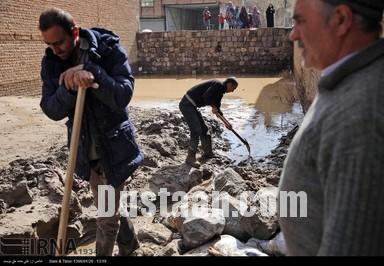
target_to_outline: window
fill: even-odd
[[[141,0],[141,7],[153,7],[154,5],[154,0]]]

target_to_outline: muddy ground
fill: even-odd
[[[10,238],[55,239],[57,234],[58,220],[63,192],[68,152],[66,145],[67,136],[64,121],[52,122],[40,112],[37,98],[3,97],[0,101],[0,118],[2,122],[0,137],[0,236]],[[156,193],[162,187],[166,187],[170,192],[181,190],[186,192],[201,189],[207,191],[214,187],[218,176],[226,169],[231,169],[241,177],[242,187],[246,190],[257,192],[263,187],[277,187],[288,146],[297,128],[296,126],[288,135],[281,138],[280,143],[268,156],[238,163],[226,155],[230,145],[220,136],[224,128],[214,119],[208,118],[207,123],[213,136],[213,145],[216,157],[203,163],[198,170],[184,164],[188,143],[188,129],[179,112],[131,107],[130,116],[136,128],[137,138],[146,158],[143,164],[126,183],[126,189],[138,191],[151,191]],[[207,247],[204,252],[197,251],[193,254],[193,249],[221,235],[231,235],[223,228],[208,237],[204,235],[200,243],[191,245],[192,241],[188,242],[186,229],[170,225],[169,221],[157,213],[151,217],[146,217],[139,213],[139,217],[132,219],[139,238],[141,246],[133,255],[143,256],[160,255],[158,256],[189,254],[212,255],[218,252],[225,255],[222,251],[206,251],[213,246]],[[82,251],[94,248],[96,208],[91,204],[93,199],[89,189],[89,185],[81,180],[75,179],[71,201],[70,222],[68,230],[68,237],[75,240],[77,246],[88,247]],[[272,239],[280,232],[275,218],[262,223],[269,229],[262,236],[245,229],[243,242],[252,238]],[[71,255],[87,255],[78,251]]]

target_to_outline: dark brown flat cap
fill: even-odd
[[[384,4],[384,0],[323,0],[323,1],[333,5],[338,5],[345,4],[351,7],[351,8],[354,12],[376,21],[381,21],[383,16]]]

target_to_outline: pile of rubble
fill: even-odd
[[[251,160],[235,165],[226,155],[229,145],[221,138],[222,128],[215,119],[208,119],[207,123],[213,136],[213,143],[216,157],[206,162],[198,169],[192,168],[184,163],[188,145],[189,131],[180,114],[171,112],[131,108],[131,117],[136,127],[138,141],[143,149],[145,160],[143,164],[126,183],[126,189],[138,191],[140,195],[145,192],[151,192],[157,196],[150,201],[157,207],[151,217],[143,213],[144,202],[139,199],[137,206],[138,216],[131,218],[140,242],[140,247],[132,254],[138,256],[168,256],[172,255],[213,256],[257,256],[272,255],[277,256],[286,254],[283,237],[279,230],[277,214],[265,215],[260,211],[264,205],[259,196],[266,193],[268,197],[276,199],[276,189],[281,171],[282,163],[286,155],[288,146],[297,128],[281,139],[280,145],[262,160],[256,161]],[[57,235],[59,216],[63,194],[65,173],[68,151],[64,144],[60,147],[52,147],[49,156],[39,158],[21,159],[11,162],[9,167],[0,170],[0,237],[11,238],[55,239]],[[77,246],[94,241],[96,229],[95,219],[96,211],[88,183],[75,177],[70,206],[70,220],[67,237],[75,240]],[[168,209],[165,213],[161,213],[159,194],[163,188],[169,193],[167,200]],[[185,193],[175,201],[170,198],[181,192]],[[52,249],[45,252],[52,253]],[[255,211],[246,213],[251,209]]]

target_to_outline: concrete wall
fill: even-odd
[[[82,27],[90,27],[94,26],[105,27],[120,35],[122,44],[127,51],[132,65],[137,61],[137,56],[136,42],[135,38],[139,23],[139,1],[135,0],[118,0],[104,1],[100,0],[74,1],[59,0],[55,1],[33,0],[0,0],[0,87],[0,96],[9,95],[28,95],[39,94],[41,90],[40,77],[40,64],[46,45],[41,41],[40,34],[38,30],[38,19],[41,12],[47,8],[53,6],[64,9],[71,13],[74,17],[77,24]]]
[[[140,31],[147,29],[149,29],[153,31],[154,32],[160,32],[165,31],[165,22],[164,18],[156,18],[154,19],[140,19]]]
[[[245,74],[278,73],[292,68],[293,54],[293,49],[292,44],[288,39],[289,29],[279,28],[260,28],[262,29],[252,30],[198,31],[161,32],[153,33],[138,33],[137,37],[138,45],[138,65],[141,73],[160,74],[230,74],[243,73]]]

